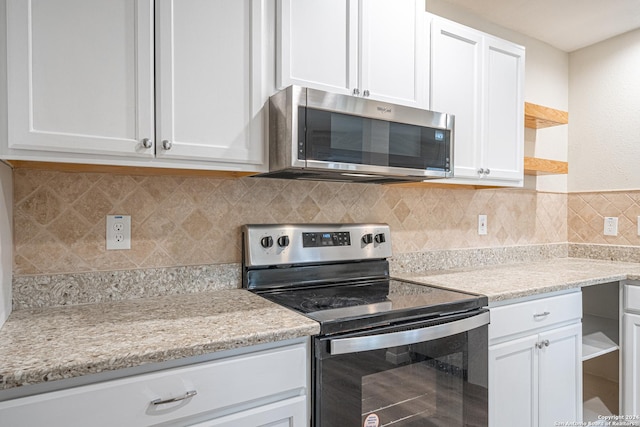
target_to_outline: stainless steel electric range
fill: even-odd
[[[243,286],[263,297],[318,321],[322,331],[312,339],[312,397],[312,427],[374,427],[487,426],[487,334],[489,319],[487,297],[390,278],[388,258],[392,256],[389,225],[384,224],[271,224],[243,226]]]

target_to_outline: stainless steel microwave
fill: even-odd
[[[337,94],[296,86],[291,86],[270,97],[269,109],[270,123],[269,141],[270,171],[257,176],[292,179],[328,180],[379,183],[413,181],[451,177],[453,168],[454,117],[451,115],[377,101],[366,98]]]

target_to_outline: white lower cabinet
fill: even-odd
[[[306,399],[303,397],[297,397],[280,402],[245,411],[220,418],[193,424],[192,427],[282,427],[306,426]]]
[[[640,314],[623,313],[623,331],[624,329],[623,344],[623,392],[622,413],[628,415],[636,415],[640,414],[640,320]]]
[[[581,309],[581,292],[553,296],[491,308],[491,323],[489,329],[489,426],[494,427],[520,426],[541,427],[553,426],[560,422],[578,422],[582,417]]]
[[[282,347],[254,352],[197,364],[15,399],[0,403],[0,424],[10,426],[115,426],[184,425],[239,427],[275,426],[304,427],[308,425],[307,396],[309,373],[307,343],[297,343]]]
[[[623,329],[622,344],[622,373],[621,377],[622,383],[622,414],[629,416],[640,416],[640,282],[628,282],[624,287],[624,309],[622,325]],[[640,419],[634,419],[635,424],[640,424]]]

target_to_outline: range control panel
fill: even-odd
[[[391,251],[390,230],[387,224],[258,224],[243,226],[243,243],[244,247],[243,260],[246,266],[267,266],[359,260],[388,258],[392,255]]]
[[[335,246],[349,246],[351,242],[350,232],[302,232],[302,239],[303,247],[312,247]]]

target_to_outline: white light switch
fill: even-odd
[[[483,214],[479,214],[481,215],[478,215],[478,234],[481,235],[487,235],[487,227],[488,229],[487,222],[487,215]]]

